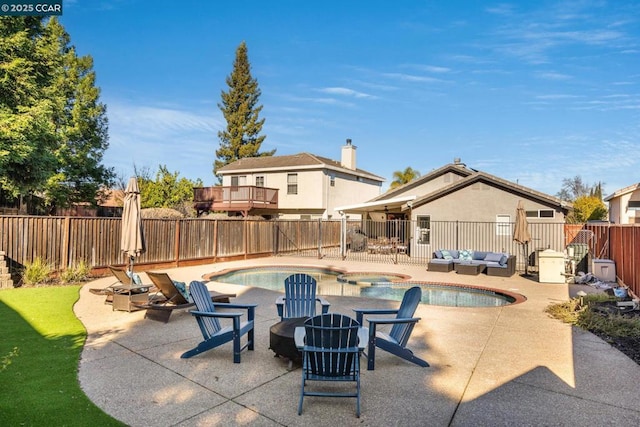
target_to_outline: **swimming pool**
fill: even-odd
[[[208,275],[207,279],[218,282],[257,287],[282,292],[284,291],[284,280],[293,273],[305,273],[314,277],[318,283],[317,294],[327,296],[352,296],[394,300],[401,301],[406,290],[414,286],[420,286],[422,290],[422,297],[421,304],[460,307],[494,307],[508,305],[525,300],[521,295],[494,289],[470,286],[409,281],[407,276],[390,273],[350,273],[340,270],[312,267],[272,266],[234,269]]]

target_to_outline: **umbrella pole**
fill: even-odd
[[[529,260],[528,253],[528,242],[524,242],[526,243],[523,243],[523,248],[525,264],[525,271],[524,276],[527,277],[529,276],[528,269]]]
[[[129,264],[130,280],[130,284],[132,287],[134,283],[133,276],[133,272],[134,258],[135,257],[131,256],[129,258]]]

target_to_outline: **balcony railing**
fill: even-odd
[[[233,186],[225,187],[220,186],[216,187],[202,187],[194,188],[194,208],[198,211],[233,211],[242,212],[246,214],[252,210],[263,209],[274,210],[278,208],[278,189],[252,186]]]

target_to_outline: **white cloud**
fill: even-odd
[[[398,73],[383,73],[382,75],[388,78],[402,81],[413,82],[436,83],[442,83],[447,82],[444,80],[426,76],[419,76],[410,74]]]
[[[553,100],[572,99],[579,98],[581,97],[577,95],[563,94],[548,94],[546,95],[539,95],[535,96],[536,99],[547,100]]]
[[[215,150],[218,145],[217,132],[225,126],[218,110],[212,110],[211,115],[202,112],[190,111],[185,107],[175,106],[171,108],[151,105],[140,105],[133,103],[120,100],[107,103],[107,114],[109,121],[109,148],[105,154],[104,159],[106,165],[115,167],[117,173],[132,174],[134,163],[137,168],[146,167],[155,172],[160,164],[166,165],[170,171],[179,171],[181,175],[191,179],[201,178],[206,181],[212,179],[212,165],[215,158]]]
[[[569,80],[573,78],[572,76],[566,74],[554,72],[539,72],[535,74],[539,78],[549,80]]]
[[[350,96],[357,98],[375,98],[374,96],[364,93],[356,91],[355,90],[342,87],[330,87],[326,88],[319,89],[320,92],[336,95]]]

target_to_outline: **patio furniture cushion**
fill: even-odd
[[[190,297],[187,290],[185,282],[175,281],[177,280],[172,280],[173,283],[177,290],[182,294],[185,299],[185,300],[190,301]]]
[[[442,255],[443,259],[448,260],[452,260],[454,258],[452,254],[448,251],[444,250],[441,250]]]
[[[465,261],[471,261],[473,258],[473,251],[469,250],[461,250],[459,253],[459,259]]]
[[[452,259],[433,258],[430,262],[430,263],[439,264],[448,264],[452,263]]]
[[[485,261],[490,262],[495,262],[499,263],[503,257],[503,254],[501,253],[500,253],[491,252],[487,253],[484,259]]]
[[[486,256],[491,252],[483,251],[473,251],[473,260],[478,261],[482,260],[486,260]]]

